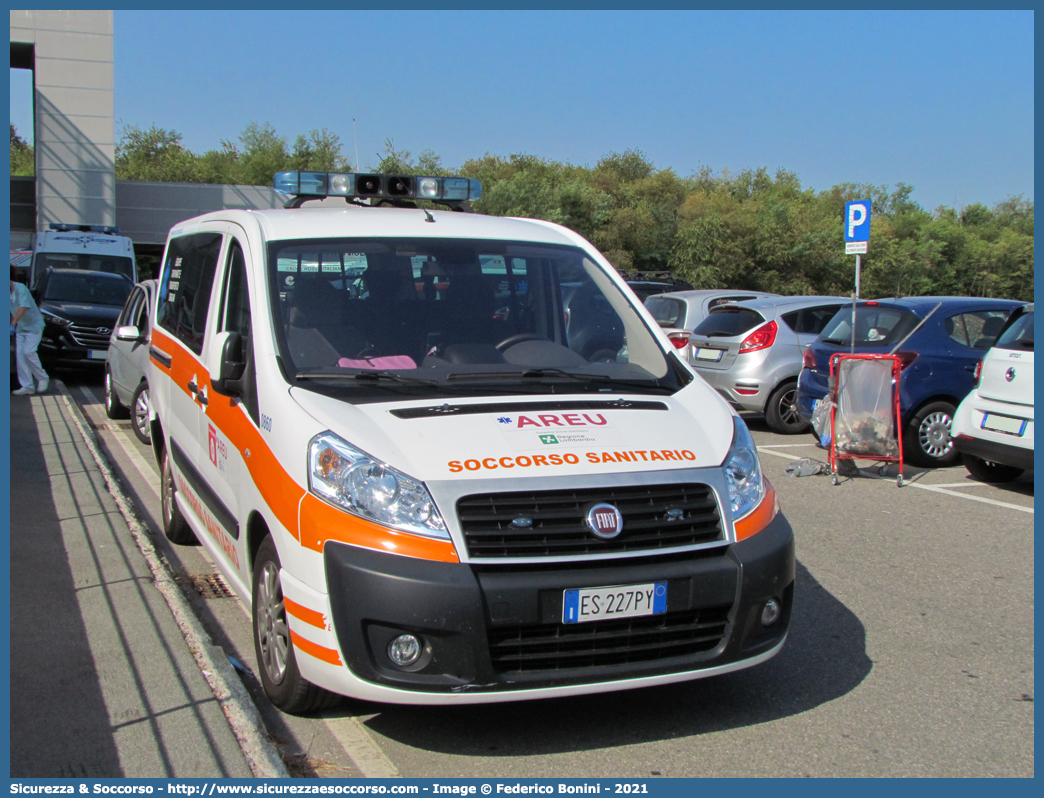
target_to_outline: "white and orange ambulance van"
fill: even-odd
[[[277,174],[275,187],[293,197],[282,210],[213,212],[177,225],[166,245],[151,345],[152,441],[161,468],[164,533],[177,544],[200,540],[241,599],[251,607],[259,674],[272,703],[289,712],[310,711],[340,694],[381,702],[427,704],[505,701],[618,690],[712,676],[762,663],[783,647],[790,619],[795,569],[792,532],[763,473],[748,428],[719,395],[690,370],[612,266],[586,240],[564,227],[538,220],[488,217],[469,211],[482,186],[465,178],[291,172]]]

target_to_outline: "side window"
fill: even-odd
[[[826,325],[841,308],[841,305],[836,305],[821,306],[805,309],[802,313],[801,332],[811,334],[818,335],[822,332]]]
[[[225,297],[223,315],[218,330],[237,332],[243,337],[245,346],[250,337],[251,327],[251,316],[247,286],[245,261],[241,247],[234,239],[230,244],[229,264],[224,292]]]
[[[141,291],[141,300],[135,309],[132,318],[135,325],[143,335],[147,333],[149,329],[150,309],[150,303],[147,291]]]
[[[133,324],[137,324],[136,318],[138,314],[138,310],[141,304],[143,292],[139,289],[135,288],[125,305],[117,322],[117,326],[124,326]]]
[[[1009,314],[1005,311],[977,311],[970,313],[963,314],[964,325],[971,347],[980,350],[988,349],[993,346]]]
[[[964,316],[959,314],[951,317],[944,320],[944,328],[950,339],[965,347],[971,347],[965,325]]]
[[[221,242],[221,234],[204,233],[171,240],[169,244],[160,287],[160,303],[157,324],[171,333],[198,355],[202,352],[206,322]]]
[[[780,318],[784,321],[787,326],[791,328],[794,332],[799,333],[805,332],[800,322],[801,311],[793,311],[785,314],[782,314]]]

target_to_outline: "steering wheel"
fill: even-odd
[[[546,340],[544,337],[533,333],[520,333],[504,339],[494,346],[498,351],[503,352],[515,345],[530,340]]]
[[[354,357],[353,359],[363,359],[380,356],[379,349],[373,344],[367,343]]]

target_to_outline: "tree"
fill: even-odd
[[[10,176],[33,176],[35,172],[35,163],[34,148],[26,142],[18,135],[15,126],[11,123],[10,130],[11,139],[10,152]]]
[[[127,126],[115,147],[115,167],[116,179],[168,182],[203,182],[197,156],[183,147],[181,135],[172,130],[167,130],[153,126],[145,131],[136,126]]]

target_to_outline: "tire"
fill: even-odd
[[[998,484],[1012,482],[1024,473],[1024,469],[989,461],[966,453],[962,455],[963,463],[973,478],[982,482]]]
[[[187,545],[197,542],[195,535],[184,518],[176,502],[176,490],[172,471],[169,460],[168,450],[164,447],[161,463],[161,519],[165,536],[171,542],[178,545]]]
[[[769,397],[765,410],[765,419],[768,426],[775,432],[786,435],[802,433],[811,430],[811,424],[803,420],[798,413],[796,404],[797,398],[797,382],[787,382],[776,388]]]
[[[128,417],[129,413],[126,407],[123,406],[115,392],[110,371],[106,367],[104,379],[104,400],[106,416],[110,419],[124,419]]]
[[[928,403],[916,413],[904,430],[903,445],[904,457],[917,466],[929,468],[943,467],[955,464],[960,453],[954,448],[949,433],[955,408],[951,403],[943,401]]]
[[[136,389],[132,397],[130,408],[132,423],[132,428],[136,436],[143,444],[151,445],[151,432],[149,414],[149,391],[147,382],[142,382]]]
[[[265,693],[274,706],[290,714],[301,714],[324,708],[337,701],[339,697],[309,682],[300,675],[295,652],[290,636],[281,587],[279,558],[272,538],[268,535],[261,544],[255,557],[252,585],[252,624],[257,667]]]

